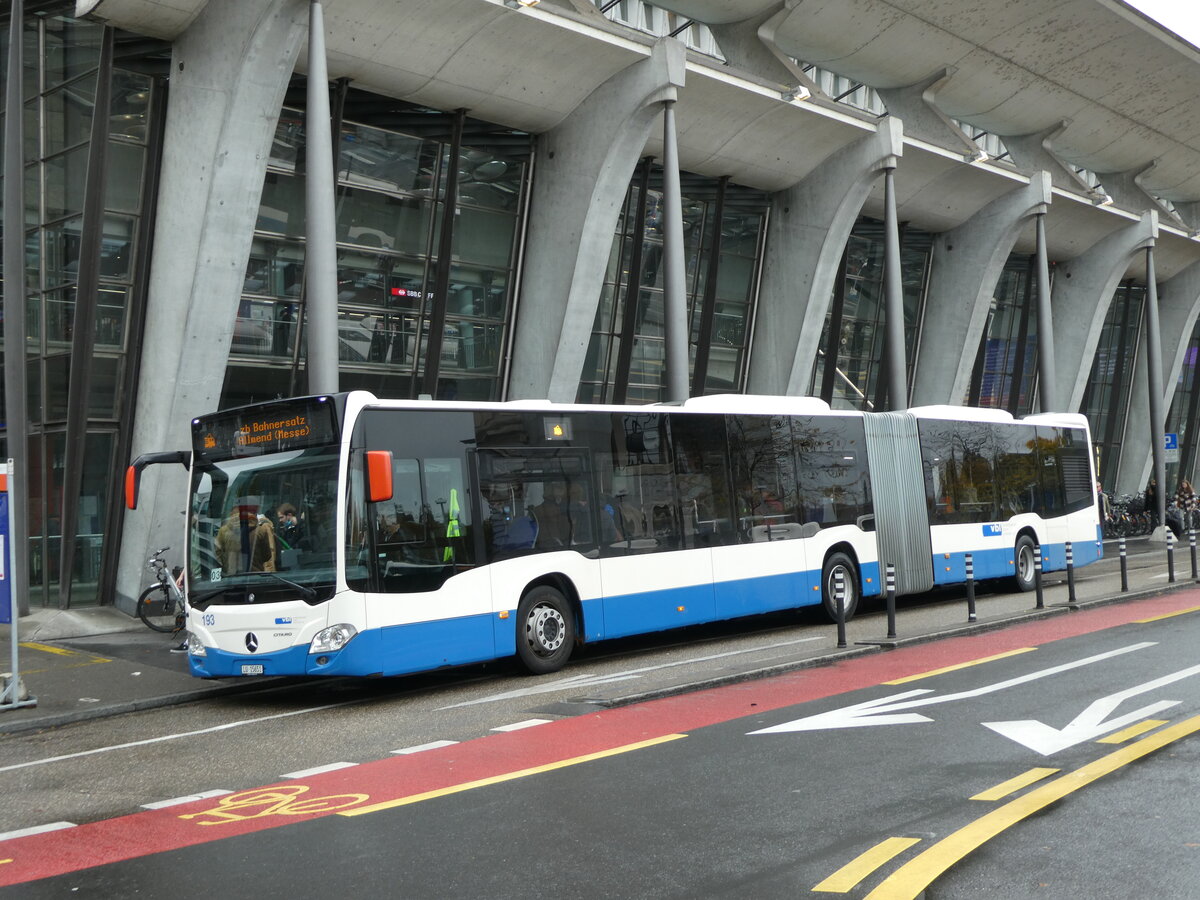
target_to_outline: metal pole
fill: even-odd
[[[975,593],[973,561],[973,557],[971,553],[967,553],[965,558],[966,583],[968,606],[968,622],[975,622],[977,618],[976,614]]]
[[[1052,316],[1051,311],[1049,269],[1045,230],[1045,212],[1036,215],[1038,304],[1037,302],[1039,395],[1042,412],[1058,411]]]
[[[1128,587],[1127,554],[1126,539],[1122,536],[1119,540],[1119,549],[1121,580],[1121,593],[1128,592]]]
[[[1164,435],[1165,431],[1163,372],[1157,292],[1153,248],[1149,246],[1146,250],[1147,281],[1146,314],[1147,352],[1147,368],[1149,391],[1149,405],[1154,476],[1157,486],[1156,494],[1158,522],[1170,532],[1166,524],[1165,514],[1166,510],[1165,457]]]
[[[20,676],[19,653],[19,618],[17,612],[17,596],[11,589],[9,593],[10,609],[10,647],[11,671],[8,684],[0,697],[0,710],[13,709],[20,707],[36,706],[37,700],[27,694]],[[18,491],[17,486],[14,480],[14,464],[10,457],[4,467],[4,480],[9,499],[8,508],[9,537],[7,545],[3,550],[6,558],[0,561],[10,576],[13,572],[17,558],[25,555],[16,551],[16,542],[11,538],[14,522],[12,498]],[[27,490],[23,485],[19,491],[24,494]],[[10,589],[13,584],[10,578]]]
[[[673,100],[664,103],[663,199],[664,207],[664,327],[666,369],[663,398],[668,402],[682,403],[689,396],[688,359],[688,347],[689,335],[685,288],[685,267],[682,207],[675,118]]]
[[[20,476],[19,489],[10,489],[9,500],[12,525],[9,536],[14,549],[10,583],[15,633],[17,615],[26,616],[30,613],[28,591],[28,546],[27,413],[25,272],[23,134],[24,116],[12,112],[22,110],[23,60],[23,0],[11,0],[8,56],[5,128],[3,261],[8,277],[4,279],[4,367],[7,451],[12,476]]]
[[[891,639],[897,638],[896,625],[896,610],[895,606],[896,594],[896,584],[895,565],[889,562],[886,566],[886,592],[888,632],[887,637]]]
[[[306,300],[307,378],[309,393],[335,393],[339,388],[336,229],[335,188],[323,16],[320,0],[311,0],[306,120]]]
[[[1191,573],[1193,581],[1200,580],[1200,575],[1197,568],[1197,549],[1195,529],[1189,527],[1189,543],[1191,563]]]
[[[1075,585],[1072,542],[1068,541],[1065,544],[1066,568],[1068,583],[1068,607],[1073,608],[1078,608]]]
[[[884,270],[887,374],[888,382],[889,410],[895,411],[907,409],[906,363],[903,296],[898,219],[896,204],[894,177],[895,166],[885,168],[885,257]]]
[[[845,615],[845,585],[843,572],[839,569],[834,573],[835,589],[835,596],[837,627],[838,649],[847,647]]]
[[[1168,571],[1168,581],[1172,583],[1176,581],[1173,555],[1174,549],[1174,536],[1172,531],[1167,526],[1166,536]]]
[[[1043,580],[1042,581],[1043,569],[1042,556],[1040,546],[1034,546],[1034,553],[1035,597],[1036,595],[1035,609],[1044,609],[1044,603]]]

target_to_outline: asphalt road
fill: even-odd
[[[848,891],[851,896],[1002,897],[1193,897],[1200,878],[1199,836],[1192,811],[1200,682],[1193,651],[1200,629],[1200,591],[1065,615],[663,699],[606,709],[572,700],[582,671],[562,673],[558,688],[533,696],[538,680],[473,670],[407,684],[402,698],[378,688],[328,686],[320,710],[285,696],[250,703],[256,722],[237,719],[247,698],[194,706],[189,737],[164,740],[162,712],[57,730],[54,761],[18,740],[16,762],[0,767],[0,783],[8,797],[29,797],[42,811],[89,808],[82,795],[106,795],[79,827],[0,843],[0,880],[50,876],[15,888],[24,896],[152,894],[166,884],[176,896],[317,896],[331,892],[394,896],[768,897]],[[619,679],[675,653],[724,658],[687,647],[626,648],[575,668]],[[131,816],[128,796],[157,789],[159,772],[170,786],[234,791]],[[393,755],[435,732],[459,743]],[[733,641],[781,643],[778,632],[735,634]]]

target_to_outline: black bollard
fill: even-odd
[[[1172,583],[1176,581],[1175,574],[1173,552],[1174,536],[1172,531],[1168,528],[1166,532],[1168,571],[1168,581]]]
[[[1075,609],[1079,608],[1076,596],[1075,586],[1072,543],[1068,540],[1065,545],[1066,568],[1068,583],[1068,607]]]
[[[1189,527],[1189,540],[1191,563],[1192,581],[1200,580],[1200,576],[1197,569],[1197,549],[1195,529]]]
[[[1122,536],[1119,540],[1119,551],[1121,578],[1121,590],[1123,593],[1128,591],[1127,550],[1125,538]]]
[[[835,600],[836,604],[838,648],[847,648],[845,613],[845,589],[844,574],[839,567],[835,572]]]
[[[967,552],[965,559],[966,582],[968,606],[968,622],[976,622],[976,616],[975,595],[973,561],[972,554]]]
[[[886,598],[887,604],[888,638],[893,639],[897,637],[896,628],[896,613],[895,609],[896,589],[895,566],[889,562],[886,566]]]
[[[1039,609],[1044,609],[1044,599],[1042,575],[1043,569],[1041,550],[1040,545],[1034,547],[1034,566],[1035,588],[1036,603],[1034,608]]]

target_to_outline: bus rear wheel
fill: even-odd
[[[517,624],[517,655],[524,666],[533,674],[547,674],[558,670],[567,662],[573,649],[575,638],[574,615],[564,595],[554,587],[543,585],[534,588],[525,594],[518,607]]]
[[[1027,592],[1034,589],[1035,583],[1035,543],[1029,535],[1021,535],[1018,539],[1015,546],[1015,571],[1013,582],[1016,590],[1020,592]]]
[[[844,586],[843,614],[846,621],[850,620],[856,611],[860,594],[856,570],[853,559],[841,552],[832,554],[826,559],[822,572],[822,599],[826,612],[832,621],[837,622],[836,582],[838,573],[841,573]]]

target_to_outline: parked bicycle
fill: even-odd
[[[186,629],[186,615],[182,567],[176,567],[169,573],[163,555],[170,547],[154,551],[146,567],[154,574],[156,580],[143,591],[138,600],[138,617],[152,630],[163,633],[177,633]]]

